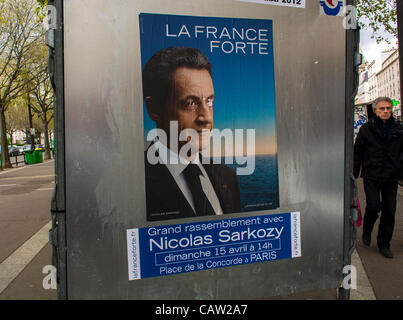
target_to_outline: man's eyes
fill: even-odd
[[[195,110],[198,108],[201,102],[197,100],[193,99],[190,99],[185,101],[184,106],[186,109]],[[207,106],[212,107],[213,107],[214,103],[214,98],[208,98],[206,101]]]
[[[213,98],[209,98],[208,100],[207,98],[207,104],[209,107],[213,107],[214,103],[214,99]]]
[[[187,102],[186,100],[185,107],[191,109],[196,109],[198,107],[198,103],[196,101],[192,100],[188,100]]]

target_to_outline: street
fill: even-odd
[[[7,299],[56,299],[56,290],[44,290],[42,284],[42,280],[46,275],[41,272],[46,265],[51,265],[51,247],[48,242],[48,232],[50,228],[50,204],[54,183],[54,160],[39,164],[20,167],[0,173],[0,256],[0,300]]]

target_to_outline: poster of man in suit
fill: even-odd
[[[272,20],[263,20],[165,15],[141,13],[140,18],[141,48],[144,109],[145,176],[147,220],[152,221],[275,209],[279,207],[276,131],[276,117]]]

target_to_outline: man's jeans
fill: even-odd
[[[396,200],[398,185],[397,181],[384,181],[364,179],[364,188],[366,196],[366,207],[363,226],[363,232],[369,235],[371,234],[379,212],[382,211],[380,221],[377,239],[377,244],[379,248],[385,247],[389,248],[393,232],[395,222]]]

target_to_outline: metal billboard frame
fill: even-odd
[[[67,259],[67,249],[66,200],[65,126],[64,83],[65,79],[64,62],[64,37],[63,0],[49,0],[48,4],[56,9],[57,21],[47,32],[47,39],[50,54],[49,69],[56,98],[55,106],[55,189],[51,204],[52,230],[50,232],[50,238],[53,249],[52,263],[57,267],[58,299],[64,300],[69,298]],[[345,135],[344,192],[344,221],[343,244],[343,266],[351,265],[351,256],[356,243],[356,212],[351,202],[355,192],[354,182],[351,177],[352,167],[353,135],[354,109],[354,99],[358,86],[358,67],[360,63],[360,58],[358,45],[359,41],[359,29],[348,29],[346,33],[346,67],[345,72],[346,76],[345,89]],[[339,299],[350,299],[350,290],[339,287]],[[355,5],[355,0],[347,0],[347,5]]]

